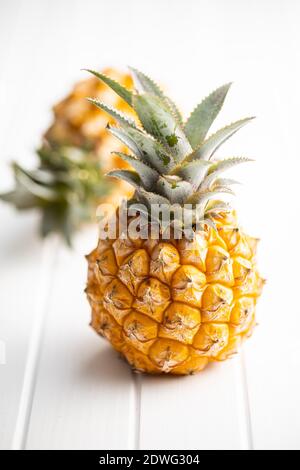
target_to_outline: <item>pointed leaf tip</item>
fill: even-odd
[[[185,125],[185,132],[193,148],[198,147],[203,141],[208,131],[221,109],[232,82],[230,82],[218,88],[205,98],[194,110],[191,114]]]
[[[103,111],[104,111],[109,115],[117,122],[122,126],[122,125],[136,128],[134,120],[122,112],[112,107],[107,105],[98,99],[96,98],[86,98],[89,102],[93,104],[97,107]]]
[[[244,157],[231,157],[233,158],[224,159],[217,162],[213,163],[208,172],[208,174],[200,186],[201,190],[207,190],[212,187],[215,183],[220,174],[229,169],[241,163],[245,163],[254,160]],[[225,183],[225,187],[226,185],[228,183]]]
[[[112,89],[116,93],[126,102],[131,106],[132,104],[132,92],[116,81],[104,74],[95,71],[91,69],[82,69],[92,74]]]
[[[216,132],[208,137],[194,152],[192,159],[199,159],[210,160],[218,148],[232,136],[240,129],[255,118],[251,116],[232,123],[225,127],[220,129]]]
[[[141,186],[141,181],[140,177],[137,172],[130,170],[113,170],[106,174],[106,176],[117,178],[127,182],[137,189]]]
[[[132,75],[135,84],[138,91],[142,93],[148,93],[156,96],[163,102],[166,107],[171,113],[175,119],[178,125],[181,126],[182,124],[182,117],[180,112],[176,105],[169,97],[164,94],[159,85],[156,84],[154,80],[142,72],[137,69],[133,67],[129,66],[129,69]]]

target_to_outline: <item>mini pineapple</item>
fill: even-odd
[[[258,272],[255,259],[257,240],[247,235],[238,224],[236,213],[221,197],[232,193],[233,180],[223,178],[222,173],[237,164],[249,161],[245,158],[216,159],[215,152],[226,140],[253,119],[246,118],[235,122],[207,137],[210,126],[220,111],[230,86],[224,85],[205,98],[185,123],[174,103],[164,95],[156,84],[141,72],[131,68],[135,84],[134,92],[101,74],[91,72],[109,86],[135,110],[141,125],[137,126],[133,120],[98,100],[92,100],[97,107],[106,111],[119,123],[117,127],[109,127],[110,132],[128,146],[131,155],[118,153],[134,170],[113,170],[110,175],[131,183],[136,192],[128,202],[129,208],[142,208],[136,217],[127,215],[128,228],[142,214],[147,227],[153,224],[152,205],[168,206],[173,217],[173,226],[167,239],[164,235],[163,220],[159,221],[158,237],[133,236],[129,230],[104,239],[100,238],[97,246],[87,257],[89,267],[86,292],[92,311],[91,324],[95,331],[109,340],[115,349],[125,357],[134,370],[147,373],[191,374],[200,371],[211,361],[223,361],[236,353],[242,341],[250,335],[255,324],[255,311],[257,299],[261,293],[263,281]],[[192,219],[192,233],[182,230],[182,237],[174,237],[176,216],[172,209],[174,203],[182,207],[188,203]],[[196,222],[200,206],[203,216],[199,227]],[[115,214],[118,220],[121,209]]]
[[[72,234],[82,223],[93,220],[97,205],[104,200],[114,204],[118,203],[120,195],[131,195],[132,191],[128,183],[114,180],[104,180],[103,174],[116,167],[120,168],[129,167],[117,156],[111,157],[110,152],[118,143],[115,138],[107,134],[105,128],[108,122],[115,123],[113,118],[108,119],[107,113],[96,107],[85,99],[87,95],[104,99],[113,105],[132,114],[130,108],[124,100],[116,95],[104,83],[100,83],[94,76],[76,84],[72,92],[63,100],[53,107],[54,119],[52,124],[43,137],[43,142],[37,153],[39,164],[37,169],[29,171],[14,162],[13,167],[15,182],[15,189],[0,196],[2,200],[14,204],[17,209],[30,209],[38,207],[42,214],[41,233],[44,237],[55,230],[61,233],[69,244]],[[103,71],[104,74],[109,74],[131,90],[133,81],[130,76],[110,68]],[[119,151],[125,151],[124,145],[120,144]]]

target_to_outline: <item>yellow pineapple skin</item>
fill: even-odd
[[[129,239],[99,240],[98,245],[88,256],[88,279],[86,291],[92,311],[91,325],[96,332],[109,340],[114,348],[122,354],[135,371],[153,374],[162,373],[180,375],[194,374],[204,369],[209,362],[225,360],[237,352],[243,340],[251,334],[256,322],[255,317],[256,304],[264,282],[257,270],[255,258],[257,240],[245,234],[237,223],[236,213],[223,214],[216,222],[217,231],[209,227],[204,231],[197,233],[193,241],[185,239],[177,240],[155,240]]]

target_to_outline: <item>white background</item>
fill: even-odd
[[[69,251],[54,237],[43,243],[37,237],[38,215],[34,213],[20,214],[5,204],[0,204],[1,251],[0,272],[0,340],[5,342],[6,364],[0,366],[0,448],[81,448],[243,449],[300,448],[300,391],[299,222],[299,165],[300,2],[296,0],[143,0],[83,0],[1,0],[0,5],[0,191],[8,190],[13,182],[8,164],[13,158],[28,166],[35,164],[34,148],[39,144],[39,137],[51,120],[50,106],[67,92],[74,81],[87,75],[80,68],[100,68],[109,65],[123,68],[130,64],[148,73],[165,86],[186,112],[217,86],[232,80],[234,84],[216,126],[249,115],[257,115],[258,119],[237,134],[219,153],[224,156],[242,155],[256,158],[256,163],[242,166],[233,172],[245,183],[238,189],[239,197],[237,203],[243,224],[248,231],[262,239],[259,254],[261,270],[268,282],[259,305],[259,326],[244,348],[243,354],[228,362],[211,366],[199,375],[185,378],[135,377],[108,345],[88,328],[89,308],[83,292],[86,274],[86,263],[83,257],[96,243],[96,227],[87,228],[76,238],[74,251]]]

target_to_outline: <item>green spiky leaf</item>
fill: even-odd
[[[61,233],[65,240],[68,246],[72,246],[72,234],[75,229],[75,220],[72,216],[72,211],[70,207],[66,204],[58,204],[56,205],[51,205],[47,206],[43,209],[41,227],[41,235],[45,237],[52,233]]]
[[[137,194],[140,202],[144,203],[149,209],[151,209],[151,205],[160,205],[165,204],[169,205],[170,204],[169,200],[165,197],[159,194],[153,192],[147,191],[142,188],[137,189]]]
[[[121,125],[127,126],[131,127],[136,128],[136,126],[134,120],[120,111],[117,110],[112,107],[108,106],[104,103],[97,99],[91,98],[87,98],[88,101],[95,105],[100,109],[105,111],[107,113],[116,121]]]
[[[109,132],[119,140],[132,151],[135,155],[137,157],[143,160],[143,152],[137,144],[135,140],[128,134],[128,129],[122,129],[118,128],[108,125],[107,128]]]
[[[31,173],[15,163],[14,168],[15,176],[16,178],[28,192],[40,199],[50,202],[57,201],[59,198],[58,192],[54,189],[37,182]]]
[[[250,117],[232,123],[229,125],[219,130],[214,134],[204,141],[202,145],[197,149],[189,156],[189,160],[198,159],[210,160],[218,148],[241,128],[254,119],[254,117]]]
[[[181,113],[177,106],[169,97],[165,97],[165,101],[168,107],[172,113],[176,120],[179,125],[183,128],[183,118]]]
[[[184,181],[180,180],[174,176],[161,176],[158,181],[156,187],[157,191],[163,196],[167,198],[170,202],[172,204],[176,203],[180,204],[184,204],[187,198],[191,195],[193,191],[193,187],[188,181]]]
[[[15,179],[15,189],[5,194],[0,195],[0,199],[13,205],[18,209],[38,209],[41,214],[41,234],[45,236],[54,231],[59,232],[69,245],[72,233],[84,222],[91,221],[100,198],[109,191],[110,185],[103,179],[99,162],[95,159],[95,155],[81,149],[72,147],[67,147],[45,141],[43,145],[37,152],[40,162],[38,167],[32,170],[28,170],[15,163],[13,167]]]
[[[182,165],[178,165],[171,173],[181,177],[185,180],[192,184],[193,188],[197,189],[207,174],[212,163],[204,160],[193,160],[195,161],[188,162]]]
[[[217,89],[208,96],[194,109],[186,123],[184,129],[187,136],[192,147],[195,149],[203,142],[208,131],[221,109],[231,84],[230,82]]]
[[[15,190],[6,193],[0,194],[0,199],[5,202],[11,203],[19,210],[35,208],[38,204],[38,199],[33,194],[29,192],[19,184],[17,184]]]
[[[140,92],[154,94],[164,102],[167,107],[171,112],[175,118],[178,124],[182,125],[182,117],[180,112],[175,104],[169,97],[165,96],[159,86],[149,77],[142,72],[132,67],[129,67],[133,77],[136,87]]]
[[[236,180],[228,178],[218,178],[214,181],[213,186],[213,188],[218,187],[230,186],[233,185],[240,184],[240,182]]]
[[[217,200],[213,200],[208,202],[205,212],[207,213],[205,214],[215,214],[221,212],[225,212],[230,210],[230,206],[229,204],[222,201]]]
[[[144,187],[146,190],[150,190],[159,178],[159,173],[155,170],[143,162],[132,156],[126,154],[122,152],[113,152],[118,156],[124,161],[129,163],[134,170],[139,174]]]
[[[95,71],[90,69],[82,69],[92,74],[112,89],[116,93],[126,102],[131,106],[132,104],[132,92],[126,88],[116,81],[112,79],[104,74]]]
[[[156,96],[147,93],[142,95],[135,95],[133,98],[133,105],[145,130],[161,143],[174,158],[178,162],[184,158],[186,154],[190,153],[192,149],[183,131],[180,127],[171,113],[163,102]]]
[[[130,128],[127,132],[138,144],[143,156],[147,163],[161,173],[167,173],[175,166],[175,162],[173,156],[169,154],[163,146],[157,141],[150,136],[140,131],[135,130]]]
[[[227,159],[221,160],[212,164],[208,172],[208,175],[204,180],[200,187],[203,191],[209,189],[216,180],[220,174],[232,167],[242,163],[244,163],[252,161],[251,159],[242,157],[233,157]]]
[[[142,184],[142,181],[138,173],[134,171],[130,170],[114,170],[107,173],[107,176],[116,178],[127,182],[133,186],[134,188],[139,189]]]
[[[127,146],[134,153],[136,157],[162,174],[167,173],[173,168],[175,164],[172,156],[168,155],[164,147],[158,142],[149,136],[137,129],[130,128],[122,130],[110,127],[109,130]]]
[[[212,199],[215,199],[218,195],[226,193],[228,194],[232,194],[231,190],[227,188],[222,188],[221,190],[211,191],[200,191],[202,190],[195,192],[189,199],[188,197],[187,203],[194,204],[199,204],[197,205],[203,204],[207,202]]]

